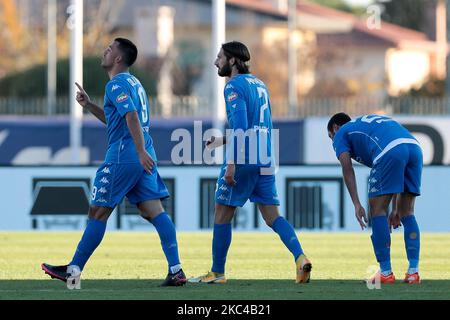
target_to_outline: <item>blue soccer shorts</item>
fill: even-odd
[[[423,157],[421,147],[415,144],[408,144],[404,143],[397,146],[390,150],[375,163],[371,171],[368,184],[369,198],[373,198],[381,195],[394,194],[406,192],[414,195],[419,196],[421,192],[421,180],[423,164]]]
[[[275,175],[261,175],[261,168],[253,165],[236,165],[235,177],[236,185],[233,187],[227,184],[223,178],[226,171],[226,164],[221,168],[221,173],[217,181],[215,197],[215,203],[233,207],[242,207],[249,199],[252,202],[264,205],[280,205],[275,183]]]
[[[106,207],[113,208],[122,202],[125,195],[132,204],[138,204],[147,201],[168,198],[170,195],[155,166],[153,167],[152,174],[146,173],[140,163],[117,164],[105,163],[97,170],[96,177],[94,183],[92,193],[91,205],[102,207]]]

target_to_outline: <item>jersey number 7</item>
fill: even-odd
[[[259,98],[262,99],[260,98],[264,99],[260,109],[260,125],[264,125],[265,121],[265,111],[268,110],[269,106],[268,101],[268,93],[266,89],[264,88],[258,87],[257,90],[258,90]]]

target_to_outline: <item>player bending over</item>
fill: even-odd
[[[372,168],[369,179],[369,212],[372,219],[372,242],[376,258],[380,265],[380,272],[369,281],[374,284],[377,278],[383,283],[395,283],[395,277],[391,267],[390,249],[391,243],[390,231],[392,227],[396,228],[403,224],[404,230],[404,240],[409,266],[403,282],[411,284],[420,283],[419,268],[420,238],[420,231],[414,215],[414,205],[416,196],[420,195],[421,176],[423,164],[422,150],[418,142],[406,128],[390,118],[376,115],[367,115],[353,120],[347,115],[343,113],[338,113],[331,118],[327,127],[329,137],[333,140],[333,147],[342,166],[344,179],[354,205],[356,217],[363,230],[367,225],[367,219],[365,211],[359,200],[354,170],[351,159]],[[393,208],[388,219],[388,209],[392,199]]]

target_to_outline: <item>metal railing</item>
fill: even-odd
[[[383,99],[362,97],[342,98],[306,98],[300,99],[298,106],[292,110],[288,107],[287,99],[271,100],[273,118],[303,118],[311,116],[328,116],[340,112],[345,112],[351,115],[356,115],[377,113],[388,114],[431,115],[450,115],[450,98],[433,98],[417,97],[389,98]],[[0,115],[40,115],[44,116],[53,115],[65,115],[70,113],[70,102],[68,97],[58,97],[55,106],[51,111],[47,106],[47,101],[46,97],[38,98],[22,98],[18,97],[0,98]],[[161,101],[154,97],[150,97],[151,115],[155,117],[165,116],[174,117],[197,117],[204,118],[213,116],[213,110],[208,98],[193,96],[174,96],[170,105],[170,110],[165,110]],[[92,99],[99,104],[103,105],[103,98],[96,98]]]
[[[66,115],[70,113],[70,102],[68,97],[58,97],[56,101],[56,105],[51,109],[48,108],[48,102],[45,97],[29,98],[21,98],[17,97],[5,98],[0,98],[0,115],[31,115],[36,116],[40,115],[44,116],[59,115]],[[172,99],[170,115],[178,117],[189,117],[202,116],[207,117],[212,115],[212,110],[207,99],[193,96],[176,96]],[[163,104],[156,98],[150,96],[149,100],[151,107],[151,112],[152,116],[160,116],[164,115]],[[92,100],[101,106],[103,105],[103,98],[95,97]]]

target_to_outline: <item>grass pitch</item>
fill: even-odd
[[[91,258],[84,271],[81,283],[82,290],[68,290],[63,282],[52,280],[40,270],[40,263],[64,264],[69,261],[81,236],[80,232],[56,233],[25,233],[0,233],[0,299],[105,299],[200,300],[290,300],[325,299],[359,299],[363,300],[386,299],[450,299],[450,234],[422,234],[421,267],[422,284],[413,286],[401,283],[407,264],[402,232],[393,233],[391,257],[394,271],[399,281],[393,285],[383,285],[380,290],[369,290],[361,280],[366,278],[371,267],[375,269],[376,263],[368,233],[298,233],[303,248],[313,263],[312,281],[306,285],[295,285],[295,262],[275,233],[234,233],[227,261],[227,273],[228,283],[224,285],[211,285],[189,284],[181,288],[159,288],[158,286],[166,276],[167,268],[156,232],[123,233],[119,232],[107,233],[101,245]],[[178,233],[180,255],[187,277],[197,276],[209,270],[211,263],[211,232],[199,233]]]

